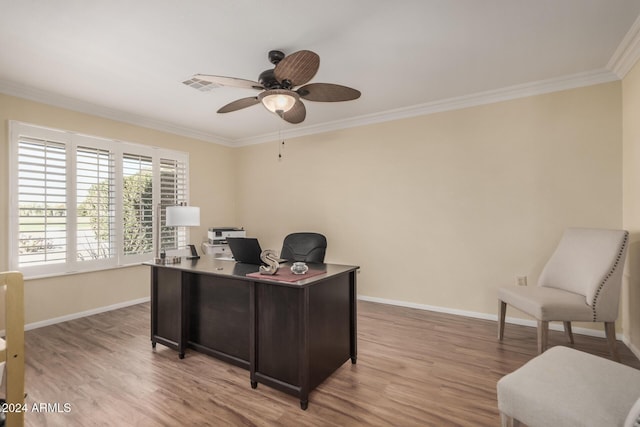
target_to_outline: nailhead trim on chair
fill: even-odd
[[[628,240],[628,232],[625,232],[623,243],[620,248],[619,252],[614,263],[612,267],[603,280],[599,286],[597,290],[594,298],[594,302],[592,307],[593,315],[593,321],[597,323],[597,312],[596,308],[599,295],[602,289],[610,277],[612,276],[619,264],[623,253],[626,247]]]

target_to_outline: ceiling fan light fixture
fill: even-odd
[[[268,110],[276,114],[281,115],[291,109],[299,99],[299,95],[294,91],[282,89],[274,89],[265,91],[258,95],[258,98]]]
[[[197,74],[184,83],[196,87],[193,83],[210,86],[215,85],[237,87],[251,89],[260,91],[257,96],[244,97],[231,102],[218,109],[217,113],[227,113],[240,110],[261,103],[268,110],[290,124],[299,124],[305,120],[307,111],[303,101],[328,102],[350,101],[358,98],[362,95],[358,90],[337,84],[325,83],[314,83],[306,84],[315,76],[320,64],[320,57],[315,53],[308,50],[301,50],[286,56],[280,51],[269,51],[269,60],[276,67],[264,71],[260,74],[257,82],[239,78],[211,75]]]

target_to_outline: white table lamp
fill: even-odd
[[[200,226],[200,208],[198,207],[188,206],[184,204],[173,206],[168,206],[166,209],[166,226],[173,227],[183,227]],[[186,259],[196,259],[200,258],[196,250],[194,245],[188,245],[191,251],[191,256],[187,256]]]
[[[166,226],[174,227],[185,226],[183,227],[194,226],[200,226],[200,208],[191,206],[181,205],[169,206],[166,209]]]

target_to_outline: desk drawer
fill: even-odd
[[[302,309],[303,289],[290,287],[256,283],[257,351],[256,372],[278,380],[293,386],[300,386],[300,367],[301,334],[303,326]]]
[[[250,331],[250,282],[203,275],[190,275],[189,282],[189,298],[192,302],[189,317],[189,342],[198,344],[201,350],[211,350],[249,363]]]

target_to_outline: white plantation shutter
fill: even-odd
[[[161,219],[164,225],[164,207],[188,201],[188,154],[179,152],[100,138],[10,121],[10,170],[9,174],[10,188],[10,268],[22,271],[25,277],[37,277],[81,271],[90,271],[152,260],[158,242],[154,242],[155,207],[159,204],[163,206]],[[186,231],[182,228],[162,227],[162,236],[165,249],[182,248],[186,243]]]
[[[19,184],[17,207],[18,238],[17,249],[17,263],[19,268],[65,262],[67,258],[67,204],[66,183],[67,177],[66,148],[64,143],[42,139],[23,137],[18,140],[17,171],[17,180]]]
[[[123,187],[124,235],[124,255],[153,254],[153,159],[149,156],[124,153],[123,158]]]
[[[186,166],[184,161],[162,158],[160,160],[160,197],[162,221],[161,236],[162,246],[165,250],[172,249],[177,249],[185,245],[187,232],[185,227],[166,227],[166,207],[186,203],[187,199]]]
[[[114,155],[107,149],[79,146],[76,151],[76,238],[77,242],[76,251],[76,257],[78,261],[102,259],[109,259],[115,257],[115,233],[114,229],[115,215]]]

